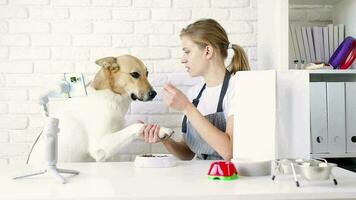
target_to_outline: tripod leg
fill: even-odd
[[[275,163],[276,165],[273,171],[272,177],[272,181],[274,181],[276,176],[276,173],[280,166],[280,163],[276,161]]]
[[[338,183],[336,179],[335,178],[331,172],[330,175],[333,180],[334,184],[334,185],[338,185]]]
[[[49,168],[48,171],[48,173],[49,171],[51,175],[61,183],[64,184],[66,183],[66,181],[59,173],[57,169],[53,168]]]
[[[28,174],[15,177],[12,179],[19,179],[29,177],[43,174],[47,172],[46,168],[45,170],[39,170],[31,172]]]
[[[78,175],[79,173],[79,171],[72,170],[66,169],[59,169],[57,170],[61,173],[64,173]]]
[[[293,163],[291,163],[292,170],[293,174],[296,184],[297,187],[301,186],[300,185],[298,179],[297,180],[295,169]]]

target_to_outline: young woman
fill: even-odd
[[[151,143],[162,142],[168,151],[183,160],[188,160],[197,155],[197,159],[212,160],[229,160],[232,158],[233,132],[233,115],[229,111],[230,103],[234,90],[234,74],[238,71],[245,70],[249,70],[249,64],[245,52],[240,46],[230,43],[227,35],[224,29],[219,23],[212,19],[204,19],[195,22],[189,25],[181,31],[180,36],[182,45],[183,53],[181,60],[190,76],[195,77],[199,76],[203,77],[205,83],[192,87],[186,96],[179,90],[170,83],[166,84],[163,89],[165,103],[170,107],[183,113],[184,117],[182,123],[183,141],[177,142],[170,138],[160,141],[157,135],[159,130],[160,126],[156,124],[147,124],[142,132],[145,141]],[[224,63],[228,53],[228,49],[232,49],[234,54],[230,65],[226,67]]]

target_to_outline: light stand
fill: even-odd
[[[65,169],[60,169],[56,167],[58,156],[58,139],[57,135],[59,131],[58,125],[59,123],[59,119],[51,117],[49,117],[48,108],[47,110],[48,96],[56,92],[51,91],[41,96],[39,103],[43,108],[46,118],[46,125],[43,131],[45,138],[45,160],[47,165],[45,169],[32,171],[28,174],[23,175],[12,178],[15,179],[19,179],[44,174],[48,172],[57,180],[62,184],[66,183],[66,179],[59,173],[63,173],[77,175],[80,173],[78,171]],[[60,85],[60,92],[66,91],[66,85]]]

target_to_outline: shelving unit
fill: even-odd
[[[352,124],[356,123],[356,120],[351,112],[355,111],[354,97],[353,93],[356,81],[356,70],[320,70],[318,71],[309,71],[310,110],[311,142],[311,157],[322,157],[326,158],[333,157],[356,157],[355,140],[351,140],[351,135],[356,133]],[[333,10],[331,24],[345,24],[345,36],[356,36],[356,26],[355,22],[356,18],[356,1],[350,0],[290,0],[289,5],[301,6],[302,5],[314,5],[321,8],[327,6]],[[323,135],[325,141],[320,141],[319,138],[323,138],[319,135]],[[323,146],[323,151],[317,148],[322,144]],[[320,107],[322,113],[314,113],[319,111]],[[317,115],[316,118],[313,119],[313,115]],[[322,128],[324,132],[319,129]],[[316,126],[321,126],[316,128]]]
[[[234,130],[237,134],[234,138],[234,157],[251,158],[255,160],[264,160],[280,158],[339,158],[356,157],[356,70],[338,71],[325,73],[325,70],[312,71],[304,70],[287,70],[283,71],[266,70],[262,71],[250,71],[238,72],[238,78],[236,84],[238,88],[236,95],[236,114],[234,118]]]
[[[317,8],[330,8],[332,11],[332,20],[324,23],[345,24],[345,36],[352,36],[356,38],[356,0],[258,0],[258,27],[259,33],[257,37],[258,41],[258,69],[273,69],[277,70],[277,90],[279,85],[282,89],[279,93],[287,103],[283,109],[277,109],[277,119],[289,118],[291,120],[277,123],[281,125],[280,130],[277,125],[277,134],[282,133],[298,126],[303,127],[303,137],[296,136],[293,140],[296,138],[310,141],[310,156],[313,157],[335,158],[356,157],[356,148],[354,149],[356,142],[356,136],[351,140],[352,134],[356,134],[356,113],[356,96],[355,98],[356,90],[350,90],[351,86],[356,88],[356,63],[353,64],[352,69],[344,70],[291,70],[289,55],[289,14],[290,8],[307,9],[312,7]],[[321,151],[318,151],[318,144],[320,144],[316,139],[321,131],[312,130],[315,125],[323,120],[324,141],[328,142]],[[321,103],[322,100],[325,103],[323,112],[323,118],[319,115],[314,119],[310,118]],[[315,90],[314,86],[320,84],[319,90]],[[304,97],[303,103],[300,103],[300,95]],[[331,144],[336,140],[339,144]],[[278,84],[279,76],[282,81]],[[298,107],[303,106],[302,112]],[[304,119],[301,125],[300,119]]]
[[[306,61],[306,63],[316,61],[327,62],[335,50],[344,38],[348,36],[356,37],[356,32],[354,29],[356,26],[354,22],[356,19],[356,13],[349,10],[356,10],[356,1],[344,0],[327,0],[323,1],[317,0],[312,0],[308,1],[302,0],[289,0],[289,31],[290,31],[288,40],[289,44],[289,69],[294,69],[293,60]]]
[[[259,9],[257,14],[258,18],[257,23],[258,29],[260,34],[257,35],[258,45],[257,49],[258,65],[258,69],[265,69],[288,70],[290,69],[289,52],[289,11],[290,5],[297,5],[301,6],[306,5],[319,5],[331,7],[333,11],[332,24],[345,24],[345,36],[351,36],[356,37],[356,1],[352,0],[276,0],[258,0]],[[354,63],[352,68],[356,70],[356,64]]]

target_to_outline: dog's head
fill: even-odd
[[[133,56],[127,55],[116,57],[108,57],[97,60],[95,63],[102,67],[95,77],[91,84],[92,87],[97,90],[108,89],[120,95],[129,95],[132,100],[148,101],[153,99],[157,94],[148,81],[147,77],[148,73],[147,69],[141,60]]]

